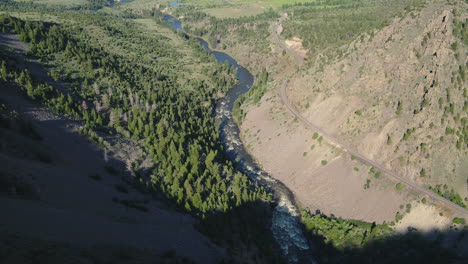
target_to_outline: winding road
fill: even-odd
[[[273,26],[273,34],[275,43],[279,46],[295,60],[299,65],[303,65],[304,63],[304,58],[300,56],[295,52],[289,48],[287,46],[281,39],[280,36],[280,26],[282,25],[283,21],[287,19],[288,18],[286,13],[281,13],[281,17],[277,23]]]
[[[468,215],[468,210],[448,200],[408,179],[385,167],[384,165],[374,161],[360,153],[349,145],[334,136],[304,117],[290,102],[287,95],[287,88],[289,81],[289,77],[287,77],[280,89],[280,97],[283,104],[294,116],[300,120],[309,128],[320,133],[324,138],[336,145],[355,157],[362,162],[368,164],[403,183],[408,187],[420,193],[428,196],[435,201],[439,202],[445,206],[463,214]],[[286,13],[282,15],[278,22],[274,25],[273,30],[274,39],[277,45],[281,47],[295,59],[300,66],[304,64],[303,58],[287,47],[280,38],[278,30],[282,23],[287,17]]]

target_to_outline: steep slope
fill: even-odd
[[[35,241],[30,238],[40,238],[46,241],[58,241],[81,247],[90,247],[99,246],[124,250],[128,247],[146,249],[158,254],[173,252],[201,263],[215,263],[222,257],[223,251],[198,232],[193,225],[198,222],[193,217],[167,209],[167,205],[155,199],[149,194],[143,194],[133,187],[128,179],[127,163],[132,160],[144,158],[141,149],[134,141],[108,137],[102,142],[105,150],[99,149],[79,133],[83,126],[79,122],[55,114],[21,96],[19,87],[11,82],[0,80],[1,118],[0,161],[3,166],[0,171],[0,179],[2,186],[0,193],[0,203],[4,213],[1,222],[2,240],[9,237],[3,234],[17,233],[21,237],[29,237],[25,241]],[[18,48],[18,52],[23,52],[27,47],[10,35],[9,40],[3,42]],[[35,66],[21,63],[32,72],[46,76]],[[133,253],[128,253],[130,258],[134,258]]]
[[[314,58],[317,62],[310,69],[293,74],[287,90],[288,96],[306,118],[375,160],[422,185],[448,183],[448,189],[453,188],[466,198],[466,174],[463,170],[466,163],[466,145],[456,143],[463,137],[465,112],[463,94],[466,84],[463,78],[466,59],[466,51],[459,34],[453,36],[454,19],[453,12],[454,6],[441,1],[429,1],[421,11],[415,11],[393,20],[390,25],[370,35],[364,35],[343,48],[345,52],[343,58],[320,63],[321,56]],[[267,93],[259,105],[251,108],[243,124],[244,136],[254,154],[265,168],[293,189],[303,206],[315,208],[344,217],[376,221],[393,221],[396,211],[405,212],[402,207],[415,198],[408,190],[400,190],[398,182],[390,181],[373,168],[358,164],[349,157],[343,156],[340,148],[336,148],[309,132],[299,123],[288,121],[292,118],[281,105],[276,93]],[[420,227],[445,226],[452,220],[434,207],[423,206],[433,217],[420,222]],[[445,114],[444,126],[440,127],[445,104],[439,109],[438,98],[446,96],[446,87],[453,87],[450,92],[452,96]],[[441,138],[446,132],[446,126],[457,127],[461,137]],[[459,8],[457,21],[464,21],[467,15]],[[453,117],[450,111],[450,102],[455,105]],[[447,175],[449,180],[438,177],[442,173]],[[453,44],[456,40],[458,52],[454,52]],[[272,85],[281,87],[280,81]]]
[[[307,118],[334,134],[352,144],[361,152],[421,184],[448,184],[449,188],[454,188],[463,198],[468,196],[466,181],[467,170],[463,167],[467,162],[466,122],[467,118],[466,67],[466,47],[461,39],[453,34],[455,21],[466,21],[466,12],[454,18],[454,7],[436,0],[418,13],[399,18],[372,38],[354,41],[350,46],[346,57],[325,67],[323,73],[308,72],[301,78],[295,78],[291,86],[289,95]]]

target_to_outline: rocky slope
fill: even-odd
[[[351,145],[365,155],[423,186],[447,185],[444,191],[452,189],[461,196],[461,200],[468,196],[466,181],[468,159],[466,142],[464,138],[466,131],[466,46],[459,30],[461,21],[466,21],[466,3],[449,4],[439,0],[427,2],[423,10],[411,12],[396,18],[386,27],[371,34],[364,34],[342,49],[345,56],[326,62],[319,56],[312,59],[311,67],[303,68],[291,75],[287,92],[290,99],[306,118]],[[259,104],[250,108],[243,125],[243,135],[252,153],[267,170],[290,187],[304,207],[318,208],[325,212],[343,217],[382,222],[394,220],[397,212],[433,216],[419,221],[406,221],[405,226],[416,225],[425,228],[448,226],[451,214],[431,205],[423,205],[420,200],[424,198],[404,188],[400,190],[394,187],[399,183],[380,175],[373,169],[352,159],[341,150],[314,135],[288,113],[281,103],[276,89],[271,89]],[[272,88],[280,88],[282,80],[271,83]],[[409,204],[425,209],[405,210]]]

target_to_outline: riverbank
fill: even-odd
[[[237,61],[225,53],[217,51],[210,50],[207,42],[199,38],[197,38],[202,46],[214,55],[220,63],[228,62],[232,66],[237,67],[237,76],[239,83],[233,86],[226,95],[217,102],[216,113],[216,117],[219,121],[220,125],[220,137],[224,146],[226,153],[235,164],[238,169],[249,176],[252,180],[270,190],[278,203],[273,213],[273,219],[271,228],[275,238],[289,261],[292,262],[304,261],[313,263],[314,261],[309,252],[309,247],[301,226],[298,221],[299,217],[298,210],[295,203],[293,194],[280,182],[270,177],[269,174],[261,170],[246,150],[240,138],[240,131],[233,119],[232,114],[234,103],[240,96],[248,91],[253,85],[254,79],[251,73],[237,63]],[[169,15],[164,15],[164,21],[178,31],[183,31],[182,26],[180,21]]]

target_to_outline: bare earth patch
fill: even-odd
[[[248,146],[249,150],[263,167],[267,171],[275,178],[286,184],[294,193],[301,207],[313,210],[318,209],[325,213],[345,218],[358,219],[373,222],[393,221],[401,203],[403,205],[407,200],[407,194],[394,190],[394,183],[387,179],[375,179],[368,172],[370,168],[352,160],[349,155],[329,144],[323,140],[321,144],[319,138],[313,139],[313,133],[298,122],[294,122],[292,116],[282,107],[278,105],[279,99],[270,91],[263,98],[260,106],[250,109],[242,125],[244,142]],[[369,190],[363,187],[367,179],[371,180]],[[326,166],[321,162],[326,160]],[[358,172],[353,168],[359,168]]]
[[[297,37],[294,37],[290,40],[285,40],[285,44],[286,44],[288,48],[294,51],[299,55],[304,58],[307,58],[307,54],[308,50],[304,48],[302,44],[303,40]]]

